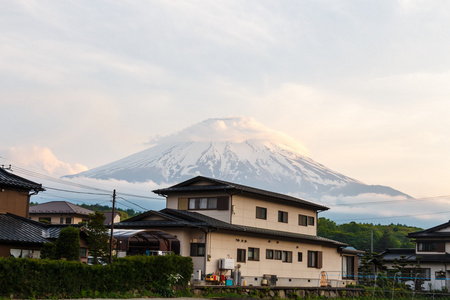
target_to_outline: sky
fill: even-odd
[[[351,1],[251,1],[34,1],[4,0],[0,12],[0,81],[1,126],[0,164],[9,164],[58,177],[97,167],[148,148],[153,140],[166,136],[209,118],[236,116],[250,117],[266,126],[300,141],[307,149],[310,157],[332,169],[368,184],[386,185],[418,198],[450,195],[450,158],[450,38],[450,1],[403,0]]]

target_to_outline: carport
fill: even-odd
[[[180,254],[180,241],[174,236],[163,231],[149,229],[145,230],[141,229],[137,230],[127,229],[115,229],[113,234],[115,242],[115,249],[120,253],[126,253],[127,256],[132,255],[158,255],[169,252],[172,252],[176,254]]]

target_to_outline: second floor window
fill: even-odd
[[[299,225],[303,226],[307,226],[307,216],[303,215],[299,215]]]
[[[229,198],[225,196],[220,196],[216,197],[205,197],[189,198],[188,201],[188,209],[191,210],[225,210],[229,209]]]
[[[417,247],[419,252],[445,252],[445,245],[444,243],[430,242],[419,242]]]
[[[267,218],[267,209],[262,207],[256,207],[256,218],[258,219],[262,219],[266,220]]]
[[[288,212],[282,211],[278,211],[278,222],[288,223]]]

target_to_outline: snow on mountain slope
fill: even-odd
[[[283,134],[265,127],[251,118],[232,117],[221,119],[209,119],[172,135],[156,140],[150,148],[109,164],[68,177],[76,177],[80,176],[101,179],[114,179],[132,182],[142,182],[151,181],[163,186],[181,182],[198,175],[206,176],[282,193],[287,193],[308,199],[318,199],[324,195],[337,195],[352,196],[366,193],[385,194],[393,196],[406,195],[389,187],[379,186],[370,186],[327,168],[304,155],[306,151],[301,143]]]

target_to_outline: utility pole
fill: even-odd
[[[109,260],[110,264],[112,261],[113,255],[112,257],[113,247],[113,240],[114,242],[113,234],[114,226],[115,208],[116,192],[115,188],[113,191],[112,210],[111,219],[110,238],[110,251]]]

